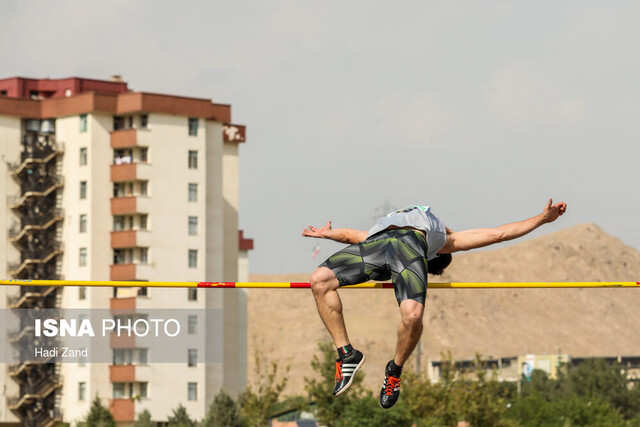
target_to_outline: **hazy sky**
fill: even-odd
[[[248,125],[248,143],[241,145],[240,227],[256,242],[249,261],[252,273],[308,272],[341,245],[321,241],[321,254],[314,260],[310,256],[317,241],[299,237],[303,227],[332,220],[334,225],[368,229],[384,206],[401,207],[411,204],[427,204],[454,229],[496,226],[538,214],[549,197],[569,203],[566,216],[532,236],[589,221],[640,250],[640,54],[640,3],[636,1],[453,1],[322,1],[230,1],[14,1],[0,1],[0,77],[20,76],[61,78],[71,76],[105,79],[120,73],[134,90],[202,97],[233,105],[233,122]]]

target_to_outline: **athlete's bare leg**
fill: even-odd
[[[337,291],[339,284],[338,280],[333,272],[328,267],[319,267],[312,273],[310,281],[311,288],[316,301],[318,312],[326,327],[333,339],[336,348],[350,344],[343,318],[341,301]]]
[[[423,328],[423,323],[422,318],[424,310],[424,305],[414,300],[408,299],[401,302],[400,309],[402,320],[398,328],[398,336],[396,352],[394,358],[394,363],[398,366],[403,366],[406,361],[414,349],[421,336]]]

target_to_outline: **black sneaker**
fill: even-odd
[[[357,350],[354,350],[354,354],[349,357],[342,360],[338,358],[336,364],[335,386],[333,394],[335,396],[342,394],[351,384],[355,375],[364,363],[366,358],[365,358],[364,354]]]
[[[389,372],[388,365],[385,371],[385,377],[383,385],[380,394],[380,406],[385,409],[388,409],[395,405],[399,398],[400,392],[400,377],[394,375]]]

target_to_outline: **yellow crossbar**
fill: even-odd
[[[145,282],[137,281],[86,281],[50,280],[0,279],[0,285],[37,286],[83,286],[106,287],[137,287],[200,288],[310,288],[309,283],[287,282],[171,282],[149,281]],[[507,282],[485,283],[429,283],[428,288],[433,289],[485,289],[508,288],[632,288],[640,288],[640,282]],[[343,288],[346,289],[393,288],[392,283],[364,283]]]

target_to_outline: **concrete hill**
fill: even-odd
[[[576,356],[640,355],[640,341],[637,335],[637,326],[640,322],[640,288],[622,289],[541,289],[429,290],[422,343],[423,347],[423,367],[428,358],[439,358],[442,351],[451,350],[455,358],[472,358],[475,352],[496,357],[529,353],[544,354],[561,352]],[[640,252],[604,232],[594,224],[583,224],[499,249],[455,255],[453,262],[443,277],[430,277],[431,282],[573,281],[640,281]],[[317,350],[317,342],[330,340],[317,314],[310,290],[266,290],[250,289],[249,294],[249,378],[253,378],[253,351],[259,349],[271,360],[278,361],[281,366],[289,365],[296,381],[291,381],[287,391],[293,393],[303,393],[303,377],[312,375],[309,364],[310,358]],[[343,289],[341,295],[345,311],[345,319],[352,343],[367,354],[365,386],[373,390],[379,388],[385,363],[393,356],[399,314],[392,290],[357,290]],[[252,275],[251,281],[308,282],[308,274]]]

